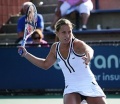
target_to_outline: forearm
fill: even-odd
[[[90,47],[86,49],[85,52],[86,56],[91,60],[92,59],[94,54],[94,50]]]
[[[45,59],[41,58],[39,58],[33,55],[28,52],[27,52],[25,56],[24,57],[29,61],[36,66],[46,70],[45,63]]]

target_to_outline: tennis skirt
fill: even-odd
[[[65,89],[64,90],[63,97],[65,94],[74,93],[79,93],[80,95],[92,97],[106,97],[105,93],[103,91],[96,81],[92,82],[90,82],[82,84],[80,83],[81,84],[77,83],[76,84],[74,83],[75,84],[70,84],[66,85]]]

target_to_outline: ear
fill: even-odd
[[[58,33],[59,32],[54,31],[56,32],[54,32],[57,37]]]

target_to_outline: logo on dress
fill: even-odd
[[[74,59],[75,59],[75,57],[71,58]]]
[[[60,60],[61,59],[57,58],[57,62],[60,62]]]
[[[65,88],[68,88],[68,85],[66,85]]]

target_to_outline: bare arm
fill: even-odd
[[[39,58],[33,55],[28,52],[27,51],[24,47],[21,47],[18,49],[18,52],[20,48],[24,49],[23,50],[23,53],[22,57],[24,57],[29,61],[36,66],[46,70],[47,69],[48,69],[53,65],[56,60],[55,51],[55,46],[54,44],[51,48],[51,49],[47,57],[45,58],[47,59],[41,58]]]
[[[90,61],[93,57],[94,51],[90,46],[85,43],[84,42],[85,52],[86,56],[89,57]]]
[[[82,57],[84,58],[83,59],[85,60],[85,64],[89,64],[90,60],[93,58],[94,50],[88,45],[84,42],[80,40],[78,40],[75,42],[75,46],[78,51],[77,53],[84,54],[86,55]]]
[[[65,0],[58,0],[57,7],[57,8],[61,8],[60,7],[64,1]]]
[[[60,8],[63,2],[64,1],[58,1],[58,2],[55,13],[57,16],[61,16],[61,13]]]
[[[86,56],[82,58],[85,60],[85,63],[87,66],[93,57],[94,51],[90,46],[83,42],[83,48],[85,52],[85,54]]]

